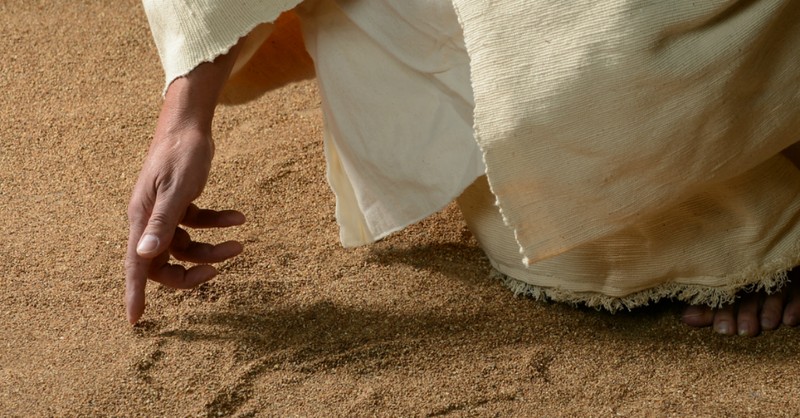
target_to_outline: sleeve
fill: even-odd
[[[202,62],[209,62],[230,50],[240,38],[245,36],[262,23],[274,22],[281,13],[295,7],[302,0],[143,0],[143,4],[165,74],[165,90],[177,78],[185,75]]]

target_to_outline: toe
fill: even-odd
[[[759,309],[760,297],[760,293],[750,293],[745,295],[744,295],[738,305],[738,311],[736,315],[736,321],[737,331],[740,336],[757,336],[760,332]]]
[[[795,326],[800,324],[800,283],[790,283],[788,291],[789,295],[783,314],[783,324],[790,326]]]
[[[717,310],[714,315],[713,325],[716,332],[725,335],[734,335],[736,332],[736,321],[734,307],[731,303],[731,305],[727,305]]]
[[[782,319],[784,310],[784,306],[786,298],[786,292],[782,290],[782,291],[775,293],[766,296],[763,305],[760,316],[761,327],[766,330],[773,330],[780,326]]]
[[[705,327],[713,324],[714,316],[714,312],[710,307],[703,305],[689,305],[684,311],[682,317],[683,322],[690,326],[697,327]]]

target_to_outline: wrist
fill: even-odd
[[[214,111],[224,85],[227,80],[240,48],[238,43],[227,53],[218,57],[213,61],[200,64],[187,74],[172,81],[169,86],[166,93],[162,111],[167,111],[171,116],[181,120],[185,123],[209,129],[214,115]]]
[[[216,96],[197,82],[193,81],[187,77],[176,79],[170,86],[164,100],[158,122],[166,122],[170,130],[189,128],[199,129],[205,131],[210,131],[216,105]]]

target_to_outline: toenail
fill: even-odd
[[[746,336],[750,335],[750,327],[747,325],[746,324],[742,324],[739,329],[737,333],[741,336]]]
[[[771,317],[766,317],[762,316],[760,323],[761,323],[762,328],[770,329],[775,327],[776,325],[776,321]]]
[[[717,333],[728,335],[731,332],[730,325],[728,322],[720,322],[716,325],[715,329]]]

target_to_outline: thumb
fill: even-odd
[[[163,197],[158,199],[150,216],[146,227],[142,235],[137,244],[136,251],[140,256],[147,258],[152,258],[162,253],[168,249],[169,245],[172,240],[175,230],[184,214],[188,204],[183,204],[173,197]]]

